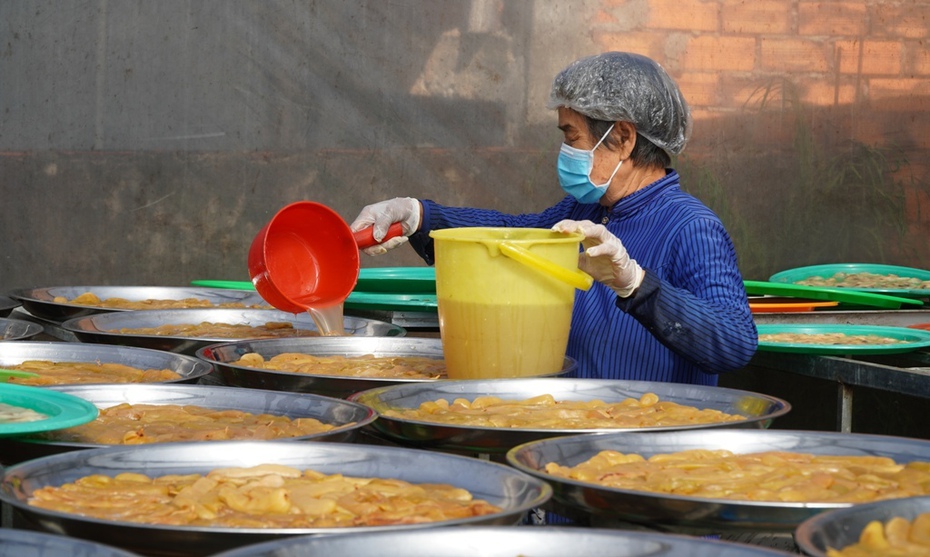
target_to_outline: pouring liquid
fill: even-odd
[[[307,310],[317,327],[322,336],[347,336],[344,326],[344,312],[343,303],[322,307],[308,307]]]

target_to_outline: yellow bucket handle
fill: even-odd
[[[581,290],[589,290],[593,283],[593,277],[579,269],[570,270],[532,253],[524,247],[504,241],[499,244],[500,251],[508,257],[539,272],[557,279]]]

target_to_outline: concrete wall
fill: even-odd
[[[400,195],[521,212],[538,211],[562,197],[552,171],[560,139],[553,113],[543,108],[553,74],[577,57],[611,49],[641,52],[661,62],[680,83],[695,112],[693,141],[676,164],[690,189],[718,211],[735,237],[746,278],[761,278],[789,266],[834,260],[928,265],[927,111],[930,59],[926,47],[930,7],[923,2],[764,0],[618,0],[553,1],[276,0],[257,2],[169,0],[5,0],[0,3],[0,257],[0,292],[19,287],[92,284],[185,284],[194,278],[247,278],[246,252],[253,235],[280,206],[300,198],[329,204],[349,221],[369,202]],[[417,265],[420,260],[407,248],[362,261],[365,266]]]

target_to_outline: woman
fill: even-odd
[[[551,90],[549,107],[557,110],[564,141],[556,164],[559,181],[567,196],[558,204],[536,214],[512,215],[486,209],[446,207],[429,200],[397,198],[364,207],[350,228],[357,230],[374,225],[375,239],[383,238],[390,223],[402,222],[405,234],[365,251],[377,255],[408,241],[428,264],[434,263],[430,230],[470,226],[551,228],[564,232],[581,231],[585,237],[578,265],[598,281],[588,292],[577,291],[566,354],[578,360],[577,377],[643,380],[716,385],[718,373],[736,370],[747,364],[757,348],[757,335],[732,242],[719,218],[701,202],[681,190],[678,175],[670,166],[671,156],[681,153],[690,134],[690,111],[677,86],[659,65],[645,57],[631,53],[611,52],[577,60],[557,75]]]

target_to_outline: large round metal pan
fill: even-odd
[[[264,339],[214,344],[196,351],[197,356],[214,365],[218,377],[226,384],[234,386],[315,393],[340,398],[344,398],[361,391],[381,387],[402,384],[417,384],[434,383],[438,379],[394,378],[375,378],[309,374],[257,369],[233,364],[245,354],[257,353],[267,360],[282,353],[300,353],[318,356],[330,356],[359,357],[367,355],[378,357],[421,357],[443,359],[442,341],[438,338],[338,337]],[[574,359],[567,358],[560,374],[572,371],[577,365]]]
[[[138,557],[139,554],[93,542],[52,534],[9,528],[0,528],[0,557],[108,557]]]
[[[717,427],[740,428],[765,428],[775,418],[788,412],[791,406],[785,401],[774,397],[739,390],[716,387],[656,382],[561,378],[528,378],[441,382],[402,385],[373,389],[353,395],[350,399],[374,408],[381,416],[372,426],[378,434],[401,444],[434,448],[485,453],[502,453],[517,445],[539,439],[559,436],[612,431],[617,429],[513,429],[450,425],[386,416],[384,412],[391,409],[414,409],[424,402],[440,399],[466,398],[472,400],[479,396],[495,396],[505,399],[525,399],[546,394],[552,395],[556,400],[601,400],[607,402],[617,402],[630,398],[638,398],[647,393],[654,393],[662,400],[703,409],[712,409],[747,417],[744,421],[684,426],[666,426],[647,429],[651,431],[692,429]],[[645,427],[622,431],[646,431]]]
[[[212,366],[203,361],[191,356],[135,347],[61,342],[19,341],[0,343],[0,367],[16,365],[28,360],[45,360],[55,362],[78,362],[117,363],[141,369],[169,369],[179,374],[181,378],[164,383],[192,383],[212,372]]]
[[[22,320],[6,318],[0,318],[0,341],[22,340],[34,337],[44,331],[43,325]]]
[[[136,346],[193,355],[198,350],[208,345],[237,339],[210,337],[163,336],[133,333],[119,333],[120,329],[136,329],[172,325],[195,324],[205,322],[261,326],[269,322],[290,322],[295,328],[319,332],[318,328],[308,313],[297,315],[276,310],[204,309],[183,309],[179,310],[154,310],[102,313],[68,320],[61,324],[63,328],[73,333],[80,341]],[[358,337],[380,336],[391,337],[402,337],[407,333],[403,328],[382,321],[346,316],[344,320],[344,327],[347,334]]]
[[[214,366],[216,375],[223,383],[231,386],[313,393],[340,398],[344,398],[356,392],[376,387],[401,383],[415,383],[436,381],[432,379],[401,378],[395,379],[323,375],[267,370],[233,364],[244,355],[254,353],[261,355],[266,360],[283,353],[298,353],[319,356],[337,355],[351,357],[370,355],[381,357],[409,356],[443,359],[441,340],[437,338],[387,337],[317,337],[305,338],[260,339],[213,344],[198,350],[195,355]]]
[[[864,455],[889,457],[900,463],[915,461],[930,461],[930,441],[888,436],[788,430],[717,430],[641,433],[634,435],[615,433],[563,437],[531,442],[514,448],[505,455],[507,462],[518,469],[546,480],[553,486],[554,496],[548,508],[561,515],[588,518],[596,525],[614,521],[668,528],[690,528],[715,531],[791,532],[804,520],[822,511],[850,507],[849,503],[761,502],[688,497],[611,488],[554,476],[544,472],[545,465],[551,462],[572,467],[605,450],[639,454],[647,458],[653,455],[696,449],[723,449],[742,454],[775,450],[823,455]]]
[[[5,317],[9,316],[12,311],[16,308],[22,304],[18,300],[14,300],[5,296],[0,296],[0,317]]]
[[[300,536],[256,544],[219,553],[212,557],[293,557],[297,555],[371,557],[512,557],[523,555],[535,557],[595,556],[614,557],[666,557],[686,555],[690,557],[783,557],[791,554],[762,547],[675,535],[607,529],[551,527],[457,526],[406,531],[372,532],[349,536]]]
[[[368,531],[404,530],[453,525],[514,525],[532,508],[540,507],[551,495],[551,488],[543,481],[504,465],[461,456],[391,447],[334,443],[267,442],[172,443],[75,451],[32,460],[7,468],[0,479],[0,499],[13,507],[13,517],[41,530],[58,532],[152,555],[206,555],[248,544],[266,541],[288,535],[354,533]],[[91,474],[114,475],[121,472],[136,472],[155,477],[171,474],[203,474],[222,467],[245,467],[271,463],[349,476],[394,478],[414,483],[444,483],[466,489],[475,497],[501,507],[502,511],[489,515],[429,523],[351,528],[255,528],[167,526],[103,520],[31,507],[27,502],[34,491],[48,485],[57,486]]]
[[[144,286],[57,286],[49,287],[20,289],[9,292],[9,296],[19,301],[28,312],[37,317],[56,322],[87,315],[101,313],[129,311],[124,309],[56,302],[54,297],[62,297],[68,300],[72,300],[85,293],[90,292],[102,300],[109,298],[121,298],[131,301],[156,300],[182,300],[188,298],[195,298],[208,301],[216,305],[225,304],[241,304],[245,307],[271,308],[254,290],[235,290],[192,287]]]
[[[190,405],[219,410],[237,410],[253,414],[268,414],[298,418],[313,418],[336,427],[332,430],[283,440],[306,440],[336,442],[350,442],[355,440],[358,430],[377,419],[377,413],[362,404],[317,395],[289,393],[277,391],[242,389],[229,387],[198,385],[139,384],[119,385],[64,385],[47,388],[79,397],[92,403],[100,410],[124,403],[133,404],[157,404]],[[73,450],[107,447],[112,445],[47,440],[24,437],[0,438],[0,453],[5,464]]]
[[[799,548],[808,555],[819,557],[826,557],[828,548],[839,550],[858,542],[862,531],[869,522],[876,521],[884,523],[895,517],[900,517],[911,521],[919,515],[930,512],[930,496],[887,500],[853,506],[821,513],[802,522],[795,531],[795,539]]]

